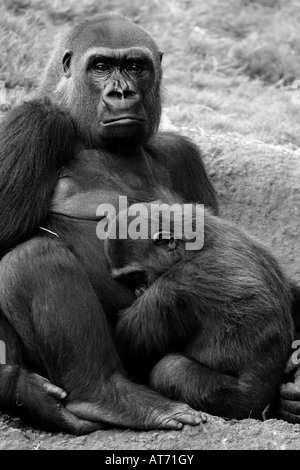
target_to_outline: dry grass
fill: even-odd
[[[0,110],[5,111],[24,97],[35,85],[52,49],[56,35],[64,28],[80,18],[98,13],[112,11],[124,14],[148,30],[156,39],[160,46],[164,50],[165,94],[164,104],[166,112],[173,123],[178,126],[199,127],[214,133],[238,133],[254,139],[300,147],[300,102],[297,98],[297,81],[300,77],[300,62],[298,58],[300,51],[300,9],[297,0],[179,0],[101,0],[29,0],[0,0]]]

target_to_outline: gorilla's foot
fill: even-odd
[[[67,403],[67,409],[74,415],[81,419],[99,422],[126,427],[141,429],[180,429],[186,424],[194,426],[206,421],[205,416],[201,413],[192,409],[188,405],[174,402],[161,396],[148,388],[131,382],[118,374],[114,378],[110,383],[105,385],[101,394],[104,399],[82,401],[76,400]]]

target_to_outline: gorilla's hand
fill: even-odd
[[[300,364],[295,364],[293,358],[294,352],[290,357],[286,366],[285,373],[292,377],[292,381],[281,385],[280,390],[280,399],[278,413],[279,417],[289,422],[294,423],[300,423]]]

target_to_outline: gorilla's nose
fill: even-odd
[[[107,107],[111,110],[127,110],[132,108],[138,105],[141,99],[140,92],[131,85],[124,81],[118,81],[113,82],[106,86],[103,92],[103,101]]]

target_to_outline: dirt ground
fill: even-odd
[[[153,431],[143,432],[113,429],[104,431],[98,431],[86,436],[76,437],[61,433],[55,434],[41,432],[21,425],[17,422],[0,423],[0,450],[128,450],[238,450],[300,450],[300,425],[294,425],[277,420],[270,420],[263,422],[250,419],[239,421],[226,421],[220,418],[211,416],[203,427],[195,427],[186,426],[180,431]]]
[[[213,136],[202,132],[184,129],[183,132],[191,137],[203,150],[208,171],[218,193],[222,215],[234,221],[268,244],[278,256],[289,275],[300,282],[300,150],[268,145],[257,141],[248,141],[231,135]],[[300,425],[294,425],[278,420],[259,421],[250,419],[239,421],[226,421],[220,418],[209,416],[208,422],[201,427],[194,428],[187,426],[181,431],[172,432],[160,431],[142,432],[114,429],[103,431],[98,431],[83,437],[76,437],[61,433],[57,434],[42,432],[25,425],[18,419],[0,418],[0,449],[22,449],[39,450],[46,449],[77,450],[90,449],[123,450],[148,450],[245,449],[300,449]]]

